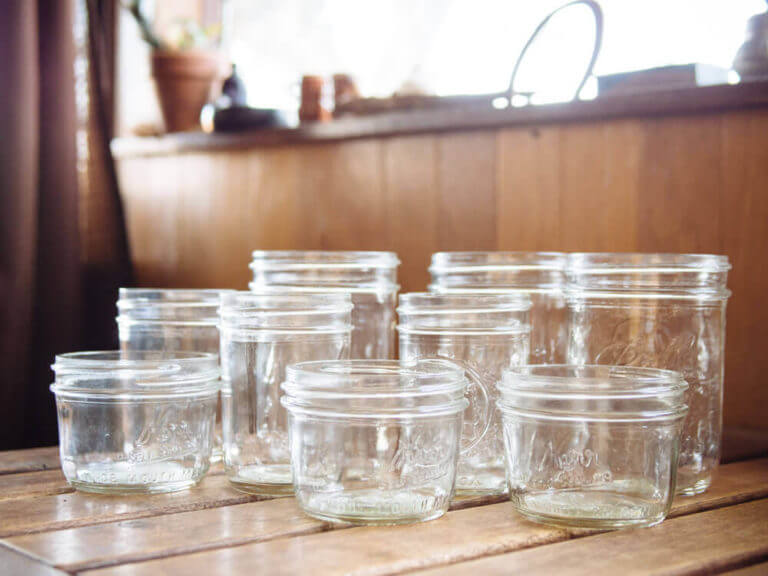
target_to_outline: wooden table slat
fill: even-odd
[[[0,500],[6,500],[20,498],[28,498],[75,492],[73,487],[68,484],[60,469],[0,475]]]
[[[570,576],[588,576],[615,575],[620,565],[622,576],[658,574],[709,574],[753,564],[762,561],[768,554],[768,500],[765,499],[669,520],[654,528],[610,532],[548,546],[489,557],[418,573],[423,576],[500,575],[524,573],[528,576],[558,574],[566,568]]]
[[[0,538],[16,535],[69,528],[78,526],[111,522],[118,520],[131,519],[237,504],[254,501],[259,498],[236,491],[224,475],[207,476],[195,489],[168,494],[117,496],[100,495],[77,492],[26,499],[16,499],[0,501]]]
[[[64,576],[66,573],[12,550],[0,543],[0,573],[9,576],[21,575],[26,576]]]
[[[222,526],[215,524],[209,533],[199,513],[190,514],[184,523],[191,528],[185,534],[176,536],[176,550],[166,549],[163,554],[186,554],[104,570],[104,575],[183,573],[193,567],[202,574],[247,573],[258,565],[261,573],[284,574],[296,573],[331,574],[365,569],[365,574],[389,574],[450,564],[538,545],[563,541],[578,534],[528,522],[514,512],[509,502],[450,512],[441,520],[401,527],[355,528],[278,539],[190,554],[194,539],[200,538],[201,545],[209,546]],[[56,532],[8,540],[13,545],[70,569],[103,565],[110,554],[116,562],[139,559],[131,545],[117,543],[122,527],[112,524],[103,527],[106,531],[102,537],[88,531],[92,539],[80,552],[67,553],[67,545],[85,537],[83,529],[64,534]],[[726,465],[709,493],[692,498],[679,500],[675,507],[675,514],[695,513],[710,506],[724,506],[750,498],[768,497],[768,460]],[[258,514],[258,508],[267,508],[267,502],[250,505],[209,511],[220,522],[227,511],[236,514]],[[161,532],[162,518],[147,519],[142,528],[147,532],[139,537],[146,542],[149,534]],[[93,549],[102,547],[98,553]]]
[[[57,446],[51,447],[37,448],[25,450],[4,451],[0,452],[0,474],[13,474],[23,472],[54,469],[60,467],[59,456],[59,451]]]

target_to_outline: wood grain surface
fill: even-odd
[[[0,475],[22,472],[27,472],[41,470],[46,470],[59,467],[59,450],[57,446],[24,450],[4,451],[0,452]]]

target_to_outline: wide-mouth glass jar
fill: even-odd
[[[499,385],[500,397],[498,404],[502,417],[508,468],[511,501],[519,512],[531,520],[560,526],[605,529],[629,526],[648,526],[661,522],[669,511],[674,496],[680,434],[686,411],[685,398],[686,382],[678,372],[647,368],[602,366],[539,365],[513,368],[506,371]]]
[[[561,363],[565,361],[567,333],[564,288],[566,255],[558,252],[440,252],[433,255],[429,270],[431,275],[430,292],[445,293],[479,292],[526,294],[531,300],[530,322],[531,328],[530,359],[531,363]]]
[[[225,468],[230,480],[236,488],[246,492],[264,495],[285,495],[293,493],[286,413],[280,402],[280,385],[284,382],[287,365],[303,361],[348,358],[351,327],[352,302],[348,293],[319,294],[260,294],[249,292],[234,292],[222,295],[221,318],[221,346]]]
[[[395,310],[396,295],[399,289],[397,282],[397,268],[400,262],[396,254],[389,252],[363,251],[265,251],[253,251],[250,267],[253,272],[253,280],[249,285],[250,289],[257,292],[273,291],[284,292],[339,292],[351,294],[353,304],[352,319],[353,329],[350,352],[350,358],[394,358]]]
[[[220,295],[229,290],[209,289],[164,289],[142,288],[120,288],[117,304],[118,313],[117,320],[120,345],[121,350],[130,351],[142,350],[206,352],[219,355],[218,313]],[[221,412],[219,405],[217,416],[213,461],[220,460],[222,451]]]
[[[141,351],[72,352],[58,355],[52,367],[56,376],[51,388],[56,397],[62,470],[69,483],[79,490],[104,493],[146,493],[169,492],[190,487],[199,481],[208,470],[213,441],[213,432],[219,387],[219,369],[217,356],[209,353]]]
[[[468,388],[469,407],[464,415],[462,443],[474,447],[462,453],[459,460],[456,484],[457,494],[503,494],[507,488],[500,417],[494,407],[497,396],[496,384],[505,368],[528,364],[530,337],[529,313],[531,306],[530,298],[525,294],[467,294],[408,293],[400,297],[398,330],[401,360],[436,358],[449,359],[462,365],[482,383],[483,389],[473,385]]]
[[[310,515],[328,521],[361,524],[400,524],[435,519],[447,510],[453,493],[462,424],[462,415],[468,404],[465,398],[466,379],[462,368],[450,362],[439,360],[400,362],[392,360],[349,360],[299,363],[288,368],[282,402],[289,412],[291,452],[296,498],[304,511]]]
[[[586,253],[570,255],[567,296],[569,328],[568,359],[569,363],[643,366],[680,371],[690,386],[687,395],[689,410],[683,432],[677,489],[683,494],[702,493],[710,484],[713,471],[718,466],[721,441],[726,305],[730,292],[726,287],[727,274],[730,267],[727,257],[701,254],[619,254]]]

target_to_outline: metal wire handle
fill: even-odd
[[[514,90],[514,82],[522,61],[531,45],[532,45],[541,31],[555,14],[565,9],[575,5],[582,4],[590,8],[593,14],[595,21],[595,40],[592,55],[585,73],[572,98],[576,100],[591,74],[602,46],[603,28],[603,12],[598,2],[594,0],[574,0],[563,5],[557,8],[547,15],[539,24],[524,46],[515,64],[510,80],[507,94],[511,105],[513,96],[518,93]]]

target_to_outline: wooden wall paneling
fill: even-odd
[[[519,128],[502,130],[498,136],[497,169],[497,246],[499,250],[561,250],[560,203],[561,182],[559,169],[560,151],[560,128],[553,126],[544,126],[539,128]]]
[[[387,208],[383,183],[382,142],[377,140],[360,140],[345,142],[331,147],[332,154],[319,169],[326,172],[324,186],[313,189],[315,204],[311,219],[318,213],[322,214],[320,244],[310,247],[337,250],[380,250],[389,248],[387,228]]]
[[[719,252],[728,254],[733,266],[728,283],[733,293],[728,305],[725,394],[724,414],[726,423],[748,427],[766,427],[765,408],[768,403],[768,389],[762,360],[768,338],[768,267],[765,262],[768,246],[768,112],[747,112],[727,114],[723,119],[722,182],[718,207],[722,224],[722,244]]]
[[[719,199],[721,180],[721,115],[700,116],[646,120],[638,205],[638,250],[645,252],[717,252],[720,247],[720,218]]]
[[[496,159],[497,132],[470,132],[444,135],[437,138],[437,178],[439,186],[438,205],[438,242],[440,250],[494,250],[496,246]]]
[[[383,148],[384,166],[384,182],[389,209],[387,222],[391,249],[397,252],[402,262],[399,271],[400,292],[424,291],[430,278],[427,270],[432,252],[438,251],[438,194],[436,178],[436,138],[432,136],[396,138],[385,140]]]
[[[285,147],[248,150],[246,179],[241,183],[243,192],[247,199],[244,210],[246,222],[242,231],[247,248],[246,267],[252,251],[258,249],[292,249],[300,247],[302,234],[307,224],[298,188],[299,151]],[[251,276],[250,271],[245,268],[249,281]]]
[[[560,160],[560,225],[561,249],[571,251],[634,251],[637,244],[637,203],[643,135],[641,122],[633,120],[619,120],[602,123],[574,124],[561,127]]]
[[[138,286],[178,286],[177,267],[179,250],[178,227],[182,214],[179,198],[179,190],[174,184],[177,158],[170,159],[162,157],[148,158],[137,158],[125,159],[118,164],[120,183],[126,218],[127,232]]]

